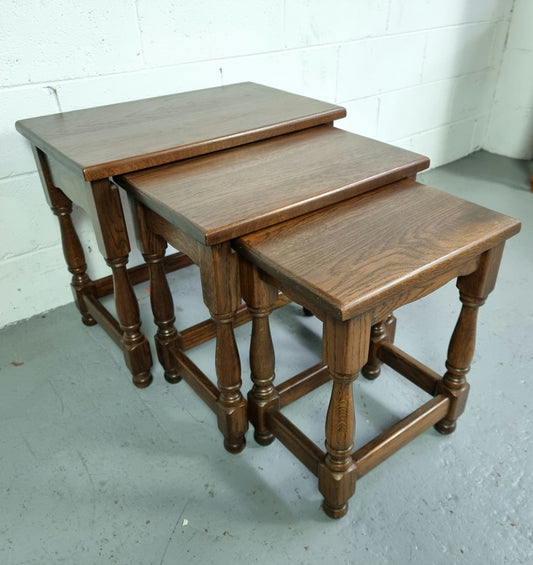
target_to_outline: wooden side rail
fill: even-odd
[[[184,268],[193,264],[190,258],[182,252],[177,252],[165,257],[164,262],[165,273],[167,273]],[[130,281],[133,286],[149,280],[148,264],[142,264],[128,269],[128,276]],[[114,293],[112,276],[107,276],[94,281],[96,296],[100,298]]]
[[[377,354],[378,358],[384,363],[419,387],[426,392],[431,395],[435,393],[437,382],[441,380],[441,376],[434,371],[389,342],[382,342],[379,347]]]
[[[329,381],[330,378],[327,366],[321,362],[314,366],[287,380],[275,387],[280,399],[280,407],[283,408],[308,393]]]
[[[212,319],[209,318],[189,328],[179,331],[183,341],[183,349],[186,351],[210,340],[216,338],[216,326]],[[233,326],[237,327],[250,321],[251,317],[245,305],[242,305],[238,310],[235,316]]]
[[[86,294],[81,296],[88,311],[97,323],[99,323],[117,345],[122,348],[122,333],[118,323],[114,317],[98,299],[113,293],[113,287],[112,276],[95,281],[96,291],[94,295]],[[212,319],[207,319],[179,332],[183,341],[183,349],[187,351],[216,337],[216,327]],[[167,273],[193,264],[185,254],[179,253],[168,256],[169,261],[165,261],[165,269]],[[133,285],[138,284],[148,279],[147,265],[140,265],[129,270],[128,274]],[[245,305],[242,305],[236,313],[233,325],[237,327],[250,321],[251,317]],[[288,303],[289,299],[281,293],[274,305],[275,310]]]
[[[179,375],[184,379],[213,412],[217,413],[217,401],[220,395],[220,391],[212,381],[186,356],[177,352],[172,352],[172,359],[178,368]]]
[[[360,478],[412,440],[446,416],[449,408],[450,398],[442,394],[433,398],[422,406],[381,434],[360,448],[352,454],[352,459],[357,468],[357,476]],[[324,461],[325,453],[296,426],[278,410],[272,409],[266,412],[265,416],[268,429],[317,477],[320,464]]]
[[[186,351],[215,338],[216,334],[216,326],[212,319],[207,319],[191,327],[180,331],[183,342],[183,349]],[[238,327],[250,321],[251,317],[246,306],[242,305],[237,311],[233,323],[233,327]],[[273,307],[275,309],[279,308],[288,303],[289,301],[287,297],[280,294]]]
[[[280,440],[315,476],[318,476],[319,467],[325,458],[325,453],[297,427],[279,411],[275,410],[271,410],[266,413],[266,423],[276,438]]]
[[[124,348],[122,337],[122,331],[120,330],[119,323],[94,295],[86,294],[82,294],[81,298],[86,309],[95,321],[102,326],[102,327],[115,343],[117,345],[122,349]]]
[[[352,455],[352,459],[357,466],[358,478],[363,476],[406,444],[445,417],[448,411],[450,402],[449,397],[441,394],[432,399],[425,404],[359,449]]]

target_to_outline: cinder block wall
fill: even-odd
[[[433,167],[463,156],[483,146],[491,116],[494,94],[506,79],[499,73],[515,0],[247,0],[178,2],[174,0],[56,0],[47,3],[34,0],[3,0],[0,21],[0,294],[0,327],[72,301],[55,218],[47,208],[29,146],[13,127],[16,119],[243,81],[253,81],[347,106],[348,118],[338,123],[340,127],[430,155]],[[109,274],[98,253],[92,232],[81,210],[74,213],[86,247],[91,276]],[[132,253],[132,263],[139,262],[138,252]]]
[[[533,0],[516,0],[507,41],[494,95],[488,131],[483,144],[484,148],[491,152],[521,159],[533,159]]]

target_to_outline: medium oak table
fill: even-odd
[[[244,435],[248,426],[245,401],[241,394],[240,362],[233,332],[235,314],[241,303],[237,255],[231,249],[233,239],[319,209],[405,178],[413,178],[430,163],[426,157],[329,126],[318,126],[305,130],[188,160],[114,177],[114,181],[129,192],[137,203],[137,228],[139,232],[139,245],[150,270],[151,302],[157,329],[156,341],[159,358],[164,367],[166,379],[174,383],[183,377],[216,414],[226,449],[231,452],[239,452],[245,445]],[[183,338],[174,326],[174,306],[162,263],[167,242],[186,253],[199,267],[204,301],[215,324],[216,332],[215,366],[217,386],[186,356]]]
[[[64,254],[72,279],[73,295],[86,325],[99,323],[122,349],[136,386],[143,387],[150,385],[152,360],[149,343],[140,330],[139,308],[131,285],[147,279],[146,266],[127,270],[130,245],[119,193],[109,177],[188,158],[323,124],[329,124],[346,115],[345,108],[252,83],[238,84],[22,120],[16,123],[17,130],[31,142],[45,194],[53,212],[59,219]],[[93,281],[89,276],[83,250],[71,218],[73,202],[89,214],[95,230],[99,248],[112,272],[112,276]],[[181,253],[166,259],[166,269],[170,270],[191,264],[189,259]],[[118,320],[100,303],[99,298],[113,292]],[[207,336],[196,332],[199,341]]]

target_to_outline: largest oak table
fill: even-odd
[[[232,240],[255,231],[330,205],[407,177],[413,177],[428,165],[428,158],[329,126],[318,126],[300,131],[188,160],[114,177],[114,181],[127,190],[136,202],[136,215],[139,243],[150,269],[152,310],[158,329],[156,337],[159,358],[164,367],[167,380],[177,382],[182,376],[215,413],[227,451],[237,452],[244,448],[247,425],[246,403],[241,393],[240,361],[233,331],[235,316],[240,304],[239,269],[237,256],[232,250]],[[216,386],[185,353],[184,340],[174,325],[174,306],[162,264],[167,242],[186,253],[199,267],[204,301],[215,324],[215,360]],[[345,242],[339,240],[341,249]]]
[[[47,200],[53,212],[59,219],[64,254],[72,279],[73,295],[86,325],[99,323],[122,349],[136,386],[143,387],[150,385],[152,360],[149,344],[142,332],[138,306],[132,285],[148,278],[145,266],[134,269],[126,268],[131,249],[119,193],[110,177],[218,151],[334,121],[345,116],[345,108],[252,83],[242,83],[227,86],[21,120],[16,123],[17,130],[31,142]],[[83,249],[71,218],[72,202],[85,210],[91,218],[100,250],[112,272],[111,276],[96,280],[89,278]],[[166,269],[171,270],[191,263],[185,255],[178,254],[166,259]],[[101,297],[114,293],[117,320],[100,302]]]

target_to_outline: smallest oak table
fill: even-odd
[[[152,310],[158,328],[156,338],[159,358],[164,367],[167,380],[174,382],[183,377],[216,414],[226,449],[238,453],[244,446],[247,427],[246,403],[241,393],[240,361],[233,332],[235,314],[241,303],[238,260],[232,249],[232,240],[255,231],[316,210],[405,178],[412,178],[430,163],[426,157],[329,126],[319,126],[313,128],[184,161],[116,177],[114,181],[129,192],[137,204],[136,220],[139,233],[138,242],[150,270]],[[173,303],[162,263],[167,242],[181,250],[199,266],[204,301],[214,322],[216,339],[215,362],[217,386],[186,356],[181,335],[175,328]]]
[[[152,361],[149,344],[140,329],[139,309],[132,285],[147,279],[147,267],[127,269],[130,245],[119,192],[109,177],[188,158],[323,124],[329,124],[346,115],[345,108],[253,83],[238,84],[20,120],[16,124],[17,130],[31,142],[41,179],[49,205],[59,220],[64,254],[72,279],[73,294],[84,323],[88,325],[99,323],[122,349],[135,385],[141,388],[150,385]],[[87,212],[92,221],[100,250],[112,272],[112,276],[94,280],[89,277],[83,249],[71,218],[73,202]],[[188,258],[179,253],[166,259],[167,271],[191,264]],[[117,320],[100,302],[100,297],[114,293]]]
[[[234,242],[234,249],[247,260],[241,263],[242,292],[253,316],[250,355],[253,386],[248,397],[248,412],[258,443],[265,445],[277,438],[318,478],[319,491],[324,495],[324,510],[330,517],[339,518],[346,514],[350,497],[354,494],[357,480],[432,425],[443,435],[455,431],[457,418],[464,412],[469,390],[467,378],[474,351],[478,310],[494,287],[505,241],[520,231],[519,221],[406,178],[399,182],[315,212],[243,237]],[[445,374],[441,376],[394,345],[394,327],[387,324],[391,312],[404,305],[422,298],[456,278],[462,309],[449,343]],[[267,319],[278,291],[308,309],[323,322],[322,358],[326,379],[318,371],[310,381],[307,371],[274,387],[274,352]],[[359,372],[372,379],[377,378],[382,361],[432,397],[409,415],[354,451],[356,425],[353,384]],[[324,382],[332,383],[325,421],[325,452],[282,413],[282,408]],[[432,329],[429,322],[423,326],[424,336]]]

